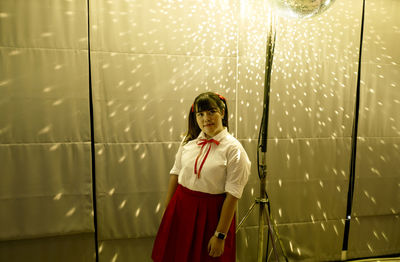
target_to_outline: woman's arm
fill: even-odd
[[[232,195],[228,193],[225,199],[223,204],[219,221],[216,231],[226,234],[228,231],[230,227],[233,217],[235,213],[238,199]]]
[[[217,226],[216,231],[227,234],[236,210],[237,200],[239,199],[230,194],[228,192],[223,204],[219,221]],[[224,250],[224,246],[225,240],[219,239],[214,236],[210,239],[208,247],[209,255],[213,257],[218,257],[222,255]]]
[[[168,205],[173,195],[174,194],[178,184],[178,175],[172,174],[171,173],[169,180],[169,182],[167,194],[165,202],[165,208]]]

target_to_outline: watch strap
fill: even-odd
[[[224,240],[226,239],[227,235],[221,232],[216,231],[214,235],[216,237],[219,239]]]

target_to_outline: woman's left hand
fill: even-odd
[[[216,238],[218,237],[212,236],[209,242],[208,247],[208,251],[210,256],[213,257],[218,257],[222,255],[224,251],[224,248],[225,240],[220,239]]]

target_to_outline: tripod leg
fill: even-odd
[[[278,233],[273,226],[270,218],[269,213],[267,209],[265,209],[265,214],[266,222],[268,225],[270,231],[271,241],[273,241],[273,249],[278,253],[276,254],[281,255],[280,260],[284,259],[284,261],[288,262],[288,259],[281,240]],[[277,241],[278,245],[274,245]],[[273,239],[273,235],[274,237],[276,239]],[[277,257],[277,261],[279,261]],[[278,249],[279,247],[279,251]]]
[[[278,261],[279,262],[278,251],[276,248],[275,241],[275,232],[272,226],[267,208],[264,205],[264,215],[266,222],[268,226],[268,234],[270,237],[272,244],[272,252],[274,253],[276,261]]]
[[[262,262],[263,261],[264,253],[264,218],[265,220],[264,210],[265,206],[264,203],[260,203],[259,210],[259,218],[258,243],[258,262]]]
[[[254,208],[256,204],[256,202],[254,202],[249,209],[245,215],[239,223],[236,229],[236,232],[234,233],[238,233],[238,232],[242,225],[246,220],[250,214],[251,212]]]

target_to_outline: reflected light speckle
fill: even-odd
[[[138,208],[135,213],[135,217],[138,217],[140,215],[141,209],[142,208]]]
[[[111,260],[111,262],[116,262],[118,257],[118,253],[115,253]]]
[[[63,194],[61,192],[57,194],[56,194],[53,199],[54,200],[60,200]]]
[[[53,145],[49,148],[49,151],[55,151],[60,147],[61,143],[57,143]]]
[[[161,207],[161,203],[159,202],[156,207],[155,212],[156,213],[158,213],[159,212]]]
[[[76,209],[75,207],[71,208],[66,214],[67,217],[69,217],[73,215],[75,213]]]
[[[127,201],[128,200],[123,200],[119,206],[119,209],[123,209],[124,208]]]
[[[38,133],[38,135],[45,134],[49,132],[51,130],[52,126],[53,125],[49,125],[41,129]]]

